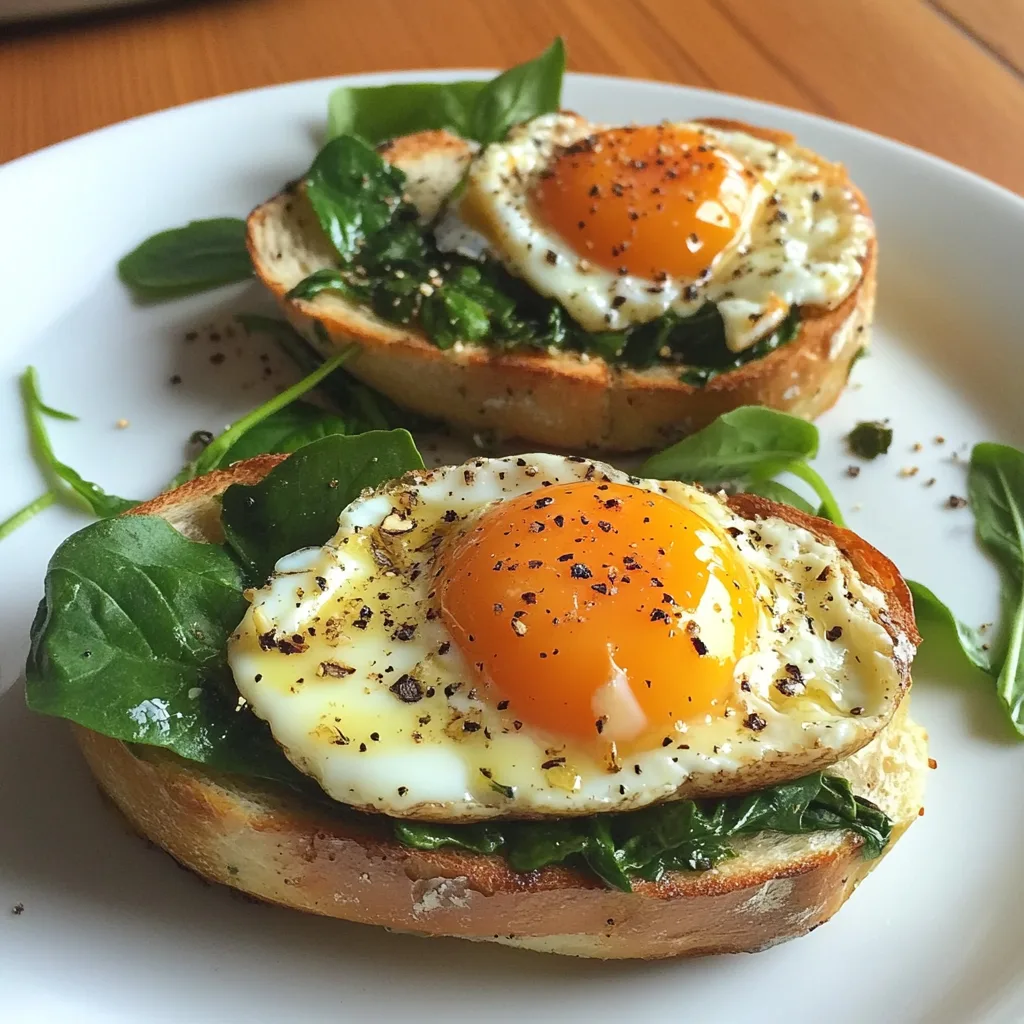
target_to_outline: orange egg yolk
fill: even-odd
[[[488,697],[514,719],[554,734],[624,751],[673,737],[676,724],[724,714],[733,691],[735,661],[752,645],[755,627],[754,583],[736,550],[697,512],[655,492],[597,480],[546,487],[494,505],[444,553],[438,584],[443,621]]]
[[[614,129],[593,135],[562,151],[535,187],[532,200],[539,219],[554,229],[580,257],[611,271],[657,281],[670,277],[696,279],[709,269],[738,233],[755,173],[736,157],[713,147],[698,131],[665,125]]]

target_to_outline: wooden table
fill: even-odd
[[[440,66],[508,66],[540,51],[556,33],[567,38],[570,69],[667,80],[747,95],[837,118],[922,147],[1024,194],[1024,0],[427,0],[210,0],[148,7],[66,21],[0,28],[0,161],[125,118],[221,93],[303,78],[378,70]]]

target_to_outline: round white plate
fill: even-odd
[[[997,706],[991,683],[950,663],[916,673],[914,714],[929,728],[938,769],[930,778],[926,814],[833,921],[806,937],[759,954],[687,962],[597,963],[445,940],[428,941],[244,902],[226,889],[208,887],[133,836],[100,799],[62,723],[28,714],[18,680],[47,559],[60,539],[86,521],[72,512],[52,508],[0,545],[0,719],[0,1018],[12,1021],[264,1021],[331,1019],[617,1020],[903,1022],[1019,1021],[1024,1018],[1024,910],[1020,872],[1024,809],[1018,790],[1024,754]],[[239,286],[152,308],[135,306],[114,276],[116,259],[153,231],[214,215],[242,215],[306,166],[316,149],[331,81],[316,81],[238,94],[142,118],[65,143],[0,168],[4,213],[0,284],[4,298],[0,374],[6,397],[0,408],[0,518],[45,489],[27,449],[14,378],[27,363],[37,365],[46,401],[80,415],[80,423],[53,423],[56,450],[85,475],[118,494],[142,498],[154,493],[181,467],[185,439],[196,428],[216,429],[269,393],[258,357],[264,346],[236,338],[184,340],[185,332],[221,322],[234,311],[267,308],[256,286]],[[845,163],[874,206],[882,250],[875,354],[856,367],[853,385],[823,421],[819,468],[834,486],[851,524],[975,624],[993,618],[997,575],[973,544],[971,511],[943,508],[950,494],[963,494],[966,446],[982,438],[1024,444],[1020,269],[1024,255],[1024,201],[966,172],[898,144],[837,124],[752,101],[660,84],[573,75],[566,84],[565,105],[610,123],[716,114],[793,130],[805,144]],[[852,480],[840,438],[860,419],[884,417],[895,426],[894,448]],[[354,79],[361,84],[453,76],[412,73]]]

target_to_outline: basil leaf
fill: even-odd
[[[318,154],[304,179],[305,193],[325,233],[343,262],[348,262],[355,256],[367,238],[389,225],[396,210],[403,206],[408,210],[412,209],[402,199],[405,176],[399,169],[383,161],[375,151],[359,139],[346,135],[329,142]]]
[[[27,701],[34,710],[66,718],[115,739],[164,747],[185,758],[223,770],[294,783],[298,774],[284,758],[265,725],[246,712],[236,712],[237,695],[226,662],[226,642],[245,612],[240,568],[221,546],[190,542],[159,517],[129,516],[96,523],[71,536],[56,551],[46,572],[45,595],[35,622],[26,673]]]
[[[30,366],[24,372],[21,378],[21,393],[33,454],[51,485],[51,492],[58,497],[69,498],[99,518],[115,516],[135,506],[138,502],[108,494],[96,484],[86,480],[74,469],[56,457],[44,423],[44,415],[64,420],[75,420],[73,415],[51,408],[42,401],[35,368]],[[14,515],[24,517],[16,521],[18,525],[30,518],[27,508]],[[44,495],[39,502],[46,500]]]
[[[812,423],[773,409],[756,406],[744,406],[722,415],[708,426],[649,458],[640,470],[641,475],[654,478],[718,483],[750,477],[765,480],[788,468],[797,461],[814,457],[818,447],[818,430]]]
[[[794,507],[808,514],[814,515],[818,514],[818,510],[799,494],[787,486],[773,480],[769,479],[750,482],[745,487],[745,491]]]
[[[564,44],[558,39],[538,58],[512,68],[490,81],[462,81],[446,83],[403,83],[380,87],[339,87],[329,95],[327,137],[331,139],[347,134],[358,136],[371,144],[430,129],[448,129],[460,135],[486,143],[503,137],[511,125],[559,109],[565,61]]]
[[[377,431],[351,436],[330,436],[303,447],[255,485],[232,484],[222,497],[222,522],[227,542],[245,565],[248,583],[260,586],[270,574],[279,557],[301,548],[322,545],[336,532],[339,513],[364,489],[396,478],[410,470],[424,467],[422,460],[407,430]]]
[[[562,83],[565,67],[565,46],[560,36],[538,57],[508,70],[491,81],[477,96],[471,116],[470,137],[486,144],[504,138],[511,126],[543,114],[556,111],[560,105]]]
[[[1024,736],[1024,453],[1009,446],[982,442],[973,448],[968,477],[969,500],[974,513],[978,538],[997,561],[1005,576],[1009,597],[1004,603],[1002,630],[1005,646],[997,680],[997,691],[1019,733]]]
[[[991,655],[980,632],[956,619],[952,612],[930,589],[919,582],[907,580],[913,601],[916,624],[924,640],[939,640],[944,637],[953,637],[964,656],[976,667],[986,672],[992,672]]]
[[[245,432],[227,451],[222,459],[222,466],[262,454],[273,453],[291,453],[308,444],[327,436],[351,433],[344,419],[323,409],[302,401],[297,401],[266,418]]]
[[[246,244],[246,222],[236,218],[217,218],[191,222],[183,227],[164,231],[150,237],[120,260],[117,270],[121,279],[140,300],[162,300],[188,295],[251,278],[253,271]]]

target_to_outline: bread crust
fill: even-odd
[[[542,447],[632,451],[662,446],[704,426],[726,411],[747,404],[768,405],[811,420],[832,406],[843,390],[855,355],[868,344],[874,306],[877,258],[874,239],[862,261],[862,276],[855,290],[836,308],[802,307],[798,337],[770,354],[721,375],[699,388],[679,381],[679,368],[619,369],[582,354],[500,353],[475,344],[441,351],[420,332],[385,322],[366,309],[324,292],[311,301],[285,299],[286,293],[313,270],[333,264],[331,253],[305,202],[284,192],[253,210],[248,222],[248,244],[255,271],[293,325],[319,348],[355,343],[359,348],[346,365],[356,376],[408,408],[467,430],[520,438]],[[381,154],[411,173],[435,152],[452,153],[457,161],[469,160],[468,143],[442,131],[400,138]],[[706,124],[792,145],[789,134],[721,119],[703,119]],[[865,214],[870,212],[864,196],[850,183],[851,192]],[[844,169],[814,157],[829,173],[846,177]]]
[[[218,773],[157,748],[135,748],[75,725],[74,734],[99,785],[137,831],[204,878],[230,886],[262,900],[318,914],[410,932],[491,941],[543,951],[598,958],[654,958],[756,950],[807,932],[831,917],[878,861],[861,856],[861,839],[847,831],[787,837],[766,833],[736,841],[738,856],[705,873],[670,872],[657,882],[636,881],[631,894],[609,889],[589,875],[560,865],[518,874],[502,858],[456,850],[420,851],[394,841],[386,818],[353,813],[340,804],[316,803],[282,787]],[[864,748],[829,769],[848,778],[855,791],[877,803],[894,821],[893,843],[920,811],[927,755],[925,732],[910,722],[904,699],[890,723]],[[852,532],[757,496],[739,494],[729,500],[734,510],[750,519],[779,515],[837,543],[866,581],[889,594],[890,633],[918,643],[909,592],[893,564]],[[194,539],[219,539],[219,497],[231,483],[255,483],[288,456],[267,454],[201,477],[127,513],[160,515]]]

